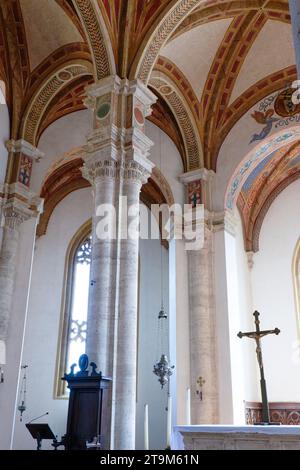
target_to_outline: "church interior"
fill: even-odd
[[[70,381],[102,384],[99,434],[79,436],[105,449],[179,449],[178,434],[184,435],[184,448],[267,448],[300,448],[300,439],[284,436],[286,428],[297,432],[300,421],[300,204],[300,103],[297,78],[300,73],[300,0],[0,0],[0,450],[34,450],[37,444],[26,423],[47,423],[59,441],[70,431]],[[122,237],[124,201],[145,216],[157,236]],[[108,207],[113,207],[114,233],[99,234]],[[152,206],[163,207],[171,212],[169,229],[164,226],[161,213],[153,216]],[[74,425],[74,433],[89,427],[93,412],[90,400],[84,425]],[[250,435],[258,422],[264,424],[261,440],[256,444]],[[233,436],[247,429],[250,434],[239,443]],[[54,449],[51,439],[44,438],[42,449]],[[173,216],[174,207],[183,211],[178,224]],[[270,425],[272,421],[281,425],[281,435]],[[190,241],[191,232],[199,235],[195,244]],[[128,220],[136,221],[137,215],[129,212]]]

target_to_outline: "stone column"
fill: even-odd
[[[88,138],[83,175],[92,182],[95,208],[93,220],[93,235],[91,281],[87,333],[87,352],[103,372],[113,379],[108,422],[111,449],[135,449],[136,370],[137,362],[137,304],[138,282],[138,255],[139,243],[138,238],[126,238],[127,228],[136,222],[136,216],[139,205],[139,195],[142,184],[146,182],[151,173],[153,165],[148,159],[149,152],[152,142],[145,136],[144,129],[145,118],[150,112],[150,106],[155,100],[154,95],[139,81],[130,81],[109,76],[87,89],[88,98],[86,104],[94,110],[94,129]],[[106,212],[112,205],[111,216],[106,218],[107,223],[112,222],[110,235],[103,239],[101,228]],[[136,211],[127,217],[126,203],[128,208],[134,204]]]
[[[88,329],[86,351],[90,359],[96,362],[103,375],[112,376],[113,348],[111,343],[113,331],[113,311],[112,286],[113,274],[112,259],[115,240],[111,239],[100,239],[97,235],[97,224],[99,220],[96,214],[98,206],[105,205],[115,207],[116,177],[117,170],[116,163],[112,160],[107,160],[103,162],[99,161],[86,163],[82,173],[92,184],[93,189],[94,209],[92,236],[92,254],[90,278],[90,288],[88,312]]]
[[[120,240],[119,251],[120,264],[119,271],[119,289],[117,302],[118,326],[117,359],[115,378],[115,392],[113,396],[115,413],[115,422],[114,449],[131,448],[135,441],[136,383],[137,351],[137,311],[138,289],[138,264],[139,242],[138,238],[129,239],[125,240]],[[127,200],[128,207],[138,207],[139,203],[139,195],[143,183],[145,183],[150,175],[149,171],[138,163],[134,162],[127,162],[123,169],[123,181],[122,194]],[[129,217],[130,224],[138,223],[138,217]],[[119,427],[126,431],[126,435],[119,431]]]
[[[35,196],[22,185],[18,183],[12,185],[3,187],[1,196],[2,204],[2,240],[0,254],[0,349],[1,354],[0,359],[0,364],[5,364],[5,344],[7,337],[13,297],[14,293],[14,287],[17,265],[19,246],[19,231],[20,225],[31,217],[37,217],[40,212],[41,204],[41,200]]]
[[[218,422],[218,390],[216,348],[215,313],[214,281],[213,270],[213,235],[208,216],[211,203],[211,180],[214,173],[204,169],[187,173],[181,176],[181,181],[187,185],[188,202],[195,208],[202,203],[205,209],[205,217],[203,212],[204,222],[204,239],[202,244],[195,249],[188,251],[189,308],[190,312],[189,320],[190,326],[190,376],[191,398],[191,424],[210,424]],[[200,226],[202,221],[197,219],[197,213],[195,210],[192,224]]]

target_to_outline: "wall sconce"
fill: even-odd
[[[199,385],[199,390],[196,390],[196,393],[199,397],[202,402],[203,399],[203,394],[202,390],[203,386],[204,385],[206,381],[205,380],[202,376],[200,376],[197,381],[198,387]]]

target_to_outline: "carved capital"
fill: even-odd
[[[6,147],[8,151],[15,154],[20,153],[29,157],[33,159],[38,162],[39,161],[44,157],[44,153],[42,152],[38,149],[28,142],[22,139],[20,139],[16,141],[12,139],[6,142]]]
[[[207,170],[206,168],[202,168],[196,170],[190,171],[179,176],[179,180],[186,186],[187,194],[187,199],[188,203],[194,207],[198,204],[203,204],[207,210],[212,210],[212,188],[213,180],[215,176],[215,172],[212,170]]]
[[[23,222],[31,218],[38,218],[43,209],[43,200],[33,193],[28,190],[22,185],[19,183],[9,185],[5,185],[2,189],[1,198],[3,226],[15,230],[17,230]]]
[[[92,160],[85,162],[81,170],[84,178],[85,178],[93,185],[102,180],[108,178],[118,180],[122,179],[123,181],[130,182],[136,182],[142,185],[147,181],[150,176],[149,170],[137,162],[132,160],[124,163],[109,159],[106,160],[98,160],[94,161]]]
[[[213,232],[224,231],[234,236],[235,236],[236,232],[237,220],[233,213],[228,210],[220,212],[206,212],[206,219],[208,224],[211,228]]]
[[[120,170],[120,175],[126,183],[137,183],[141,185],[147,182],[147,181],[151,174],[147,168],[143,166],[139,163],[135,161],[128,161],[121,165]]]
[[[81,169],[83,177],[89,181],[93,185],[102,180],[108,178],[112,179],[116,179],[118,174],[118,162],[112,159],[99,160],[95,160],[89,159],[91,160],[86,161]]]

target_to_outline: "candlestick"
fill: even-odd
[[[167,448],[170,448],[171,440],[172,422],[172,397],[169,396],[168,398],[168,402],[167,425]]]
[[[186,425],[191,425],[191,392],[190,388],[187,388],[186,393]]]
[[[145,450],[149,450],[149,430],[148,411],[148,404],[145,404],[144,407],[144,448]]]

